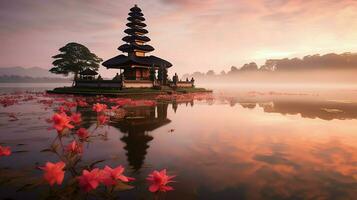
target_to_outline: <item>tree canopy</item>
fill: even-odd
[[[81,44],[72,42],[67,44],[63,47],[58,50],[62,53],[56,55],[51,58],[56,59],[52,62],[53,66],[49,71],[56,74],[62,74],[66,76],[71,73],[74,74],[74,78],[77,78],[79,72],[87,68],[97,71],[99,67],[99,63],[103,61],[102,59],[90,51],[88,48]]]

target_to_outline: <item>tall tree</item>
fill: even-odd
[[[87,68],[97,71],[99,67],[99,63],[103,61],[102,59],[90,51],[88,48],[81,44],[72,42],[59,49],[61,53],[51,57],[55,59],[52,64],[55,65],[49,71],[56,74],[62,74],[66,76],[71,73],[74,74],[74,80],[78,79],[78,73],[83,70]]]

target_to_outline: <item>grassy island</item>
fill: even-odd
[[[52,90],[48,90],[47,93],[62,94],[66,94],[89,95],[105,95],[122,96],[126,96],[149,95],[172,94],[199,93],[211,93],[212,91],[213,90],[208,90],[204,88],[181,88],[173,89],[169,87],[161,88],[163,89],[149,88],[131,88],[119,90],[118,88],[100,88],[94,87],[96,88],[82,87],[59,87],[61,88],[56,88]]]

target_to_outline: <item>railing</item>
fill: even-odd
[[[76,80],[75,82],[75,86],[78,87],[90,87],[107,88],[121,88],[122,86],[122,82],[119,80]]]

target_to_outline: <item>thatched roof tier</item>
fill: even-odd
[[[125,29],[124,32],[130,35],[138,35],[138,33],[142,34],[146,34],[149,32],[145,29],[133,28],[127,28],[129,29]]]
[[[127,20],[131,22],[140,22],[145,21],[145,18],[143,17],[136,16],[138,17],[128,17]]]
[[[135,3],[134,7],[131,8],[130,11],[135,12],[141,12],[142,11]]]
[[[149,42],[150,40],[151,39],[146,36],[132,35],[129,36],[126,36],[122,38],[122,40],[128,43],[134,42],[137,41]]]
[[[119,47],[118,46],[118,50],[123,51],[121,52],[126,52],[130,53],[135,51],[148,52],[154,51],[154,48],[152,46],[148,45],[140,45],[136,43],[132,43],[130,44],[124,44]]]
[[[146,27],[146,24],[145,23],[137,22],[130,22],[126,24],[126,26],[132,28],[136,28],[141,27],[139,28]]]
[[[151,67],[151,66],[158,67],[162,67],[160,66],[167,68],[171,67],[173,65],[171,63],[163,59],[153,56],[140,57],[132,55],[130,56],[123,55],[119,55],[117,56],[112,58],[102,63],[102,65],[108,68],[117,68],[115,69],[125,68],[129,67],[133,65],[137,65]]]
[[[79,74],[82,75],[94,75],[92,76],[97,75],[99,74],[95,71],[88,68],[86,69],[85,70],[80,72]]]
[[[143,17],[144,16],[143,13],[139,12],[130,12],[128,15],[132,17]]]

